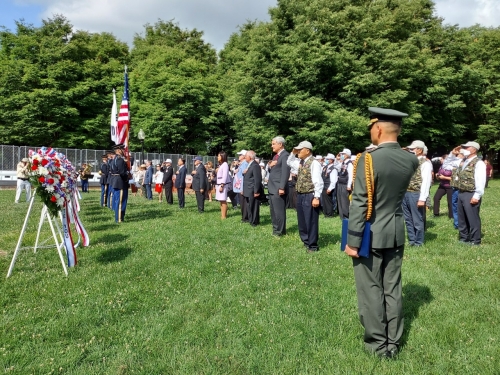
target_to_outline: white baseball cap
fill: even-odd
[[[315,158],[317,160],[321,160],[324,158],[320,155],[316,155]]]
[[[247,150],[243,150],[245,149],[241,150],[241,151],[236,154],[238,155],[245,155],[247,152]]]
[[[350,157],[352,155],[351,150],[350,150],[346,148],[344,148],[341,152],[341,153],[346,154]]]
[[[172,163],[172,160],[170,159],[166,159],[166,161],[164,162],[168,163]]]
[[[425,146],[426,147],[424,142],[422,141],[416,140],[412,142],[413,143],[406,148],[410,149],[414,149],[416,148],[424,150]]]
[[[475,150],[479,150],[480,148],[480,147],[478,143],[473,141],[470,141],[466,143],[461,145],[463,147],[473,147],[477,149]]]
[[[328,153],[325,157],[325,159],[335,160],[335,156],[331,153]]]
[[[304,148],[308,148],[308,149],[312,150],[313,148],[312,144],[308,141],[301,141],[298,146],[294,147],[295,150],[299,150]]]

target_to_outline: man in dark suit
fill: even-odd
[[[164,186],[166,202],[171,205],[173,204],[173,196],[172,192],[173,184],[173,179],[172,181],[173,173],[172,160],[168,158],[165,162],[163,174],[163,186]]]
[[[177,190],[179,205],[180,209],[185,207],[185,195],[186,181],[185,183],[187,171],[185,165],[185,161],[183,158],[179,158],[178,161],[178,169],[176,173],[175,186]]]
[[[371,117],[369,126],[372,143],[378,147],[371,151],[365,151],[358,160],[349,215],[347,242],[345,253],[353,258],[354,273],[358,300],[359,319],[365,330],[364,339],[366,350],[383,357],[394,358],[398,353],[403,332],[403,322],[401,269],[404,252],[405,236],[405,225],[402,207],[402,202],[411,179],[419,165],[417,158],[401,148],[397,141],[401,128],[402,118],[408,115],[394,110],[370,107]],[[371,235],[369,258],[359,257],[358,253],[369,212],[370,213]],[[365,166],[372,167],[372,172],[366,177]],[[370,191],[373,195],[372,201],[368,198]]]
[[[152,165],[152,161],[147,161],[147,167],[144,181],[146,188],[146,198],[150,200],[152,200],[152,189],[153,177],[154,173]]]
[[[254,227],[258,225],[260,221],[260,195],[263,194],[262,177],[260,166],[255,161],[256,153],[251,150],[246,152],[245,159],[248,164],[247,168],[243,172],[244,176],[243,183],[243,195],[247,205],[248,222]]]
[[[129,179],[129,173],[127,165],[124,158],[124,150],[125,146],[121,144],[114,146],[115,156],[111,164],[111,168],[113,195],[112,203],[115,214],[115,220],[118,224],[124,220],[128,197]]]
[[[287,160],[290,153],[285,150],[285,139],[279,136],[272,139],[271,146],[275,155],[269,165],[268,190],[269,196],[270,210],[274,236],[281,236],[286,234],[286,202],[289,189],[288,181],[290,174],[290,168],[287,164]]]
[[[101,197],[100,202],[101,207],[106,207],[107,205],[108,191],[108,179],[109,167],[108,163],[107,154],[103,154],[105,155],[102,155],[102,162],[101,164],[99,173],[100,177],[101,193]]]
[[[192,184],[192,188],[195,192],[197,202],[198,210],[200,213],[204,212],[204,208],[205,192],[208,188],[208,180],[205,166],[203,164],[203,159],[201,156],[197,156],[193,159],[194,165],[194,169],[191,174],[193,177]]]

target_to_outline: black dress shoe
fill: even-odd
[[[399,353],[398,348],[394,348],[390,350],[388,350],[380,356],[386,359],[395,359]]]

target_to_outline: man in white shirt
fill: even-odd
[[[312,152],[313,147],[309,141],[303,141],[293,149],[288,158],[287,163],[290,168],[298,170],[296,187],[297,195],[297,213],[299,233],[301,239],[308,252],[314,252],[319,251],[318,240],[319,226],[320,198],[323,189],[322,168],[321,164],[313,157]]]
[[[481,222],[479,214],[481,199],[484,193],[484,189],[486,181],[486,166],[484,162],[476,156],[480,147],[477,142],[468,142],[462,145],[463,150],[462,152],[466,158],[462,166],[458,168],[457,179],[459,192],[458,199],[458,219],[459,241],[464,244],[477,245],[481,245]]]
[[[415,154],[419,162],[419,166],[413,175],[402,203],[403,212],[407,230],[409,246],[422,246],[424,242],[426,200],[429,194],[432,175],[432,164],[423,153],[426,148],[424,142],[416,140],[407,148],[411,153]]]

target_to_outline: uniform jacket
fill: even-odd
[[[283,150],[279,155],[276,165],[270,169],[268,179],[268,188],[269,194],[278,194],[278,189],[285,189],[285,194],[288,193],[288,181],[290,174],[290,168],[287,164],[287,160],[289,155],[289,151]]]
[[[101,185],[105,185],[109,183],[108,179],[109,167],[108,163],[107,162],[103,162],[101,165],[100,170],[101,173],[100,178],[100,183]]]
[[[370,220],[371,224],[372,242],[371,247],[376,249],[393,248],[403,245],[405,241],[405,226],[402,208],[402,200],[405,194],[412,176],[419,165],[417,158],[412,154],[402,150],[397,142],[388,142],[381,145],[370,153],[372,157],[374,174],[374,191],[372,216]],[[366,220],[367,198],[367,189],[365,175],[365,151],[358,162],[349,215],[348,238],[347,244],[352,247],[360,247],[363,232]]]
[[[110,185],[115,189],[126,189],[129,187],[128,180],[128,169],[125,160],[119,156],[115,156],[111,163],[111,169],[112,179]]]
[[[173,172],[173,167],[171,166],[167,166],[169,167],[165,167],[165,169],[163,177],[163,183],[165,187],[172,187],[173,181],[172,182]]]
[[[260,192],[261,194],[263,193],[262,182],[261,168],[260,168],[259,164],[254,161],[247,167],[246,173],[244,174],[243,185],[243,195],[246,197],[251,197],[255,194]]]
[[[179,167],[178,172],[179,172],[176,176],[175,184],[175,188],[179,189],[179,188],[183,189],[186,187],[186,183],[185,183],[187,171],[185,166],[184,165],[181,167]]]
[[[208,181],[206,169],[202,163],[200,163],[196,168],[196,174],[193,174],[192,189],[196,191],[205,190],[209,189],[208,188]]]

